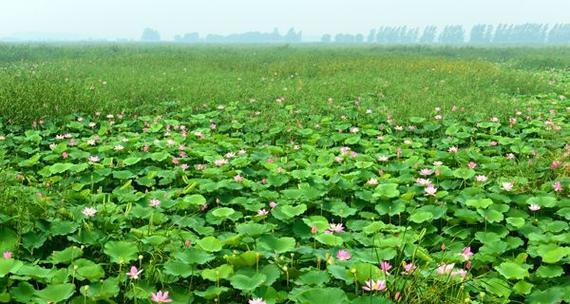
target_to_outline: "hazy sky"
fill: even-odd
[[[144,27],[152,27],[158,30],[165,39],[170,39],[176,34],[191,32],[225,34],[234,32],[257,31],[270,31],[277,26],[282,33],[291,27],[303,30],[304,36],[316,36],[325,33],[367,33],[369,29],[383,25],[403,25],[422,26],[428,24],[442,25],[447,24],[462,24],[468,26],[477,23],[509,23],[542,22],[554,24],[560,22],[570,23],[570,0],[185,0],[0,0],[0,38],[17,33],[39,33],[78,34],[84,37],[105,38],[139,38]]]

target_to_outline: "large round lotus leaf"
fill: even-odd
[[[57,284],[49,285],[45,288],[35,293],[39,298],[45,301],[55,303],[63,301],[71,297],[75,290],[75,284]]]
[[[188,264],[197,264],[199,265],[204,264],[214,259],[214,255],[210,254],[199,248],[192,247],[184,250],[183,252],[179,252],[175,254],[176,258],[181,261]]]
[[[120,264],[124,264],[136,259],[137,259],[138,255],[138,249],[136,243],[128,241],[110,241],[105,244],[104,249],[105,254],[111,257],[111,262]]]
[[[340,237],[336,236],[332,234],[321,234],[315,237],[315,239],[321,243],[330,246],[334,247],[337,246],[341,246],[343,243],[343,239]]]
[[[349,303],[347,296],[343,290],[338,288],[312,288],[304,291],[296,295],[294,299],[296,303],[303,304],[345,304]]]
[[[221,250],[222,248],[222,242],[216,238],[211,236],[202,239],[197,242],[197,245],[204,250],[210,252],[216,252]]]
[[[465,205],[469,206],[470,207],[485,209],[486,208],[493,204],[493,202],[491,199],[485,198],[483,199],[469,199],[465,201]]]
[[[266,235],[260,238],[259,238],[257,243],[260,248],[270,251],[278,253],[282,253],[286,252],[291,251],[295,248],[296,242],[294,238],[289,237],[285,237],[277,238],[270,235]]]
[[[220,207],[213,210],[212,213],[215,217],[221,218],[225,218],[235,213],[235,210],[231,208],[224,207]]]
[[[263,273],[257,273],[252,276],[241,274],[237,274],[231,277],[230,282],[233,287],[242,291],[247,292],[253,291],[254,289],[258,287],[265,281],[266,277]]]
[[[202,278],[213,282],[217,282],[222,279],[227,279],[233,274],[234,270],[232,265],[226,264],[224,264],[220,266],[215,268],[202,270],[201,274]]]
[[[375,280],[377,280],[383,277],[383,274],[379,267],[369,263],[357,263],[352,266],[352,268],[357,272],[355,272],[357,279],[360,283],[364,283],[370,279]]]
[[[512,262],[504,262],[498,266],[495,267],[496,270],[507,279],[514,279],[521,280],[529,276],[528,269],[516,263]]]

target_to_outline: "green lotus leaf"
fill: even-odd
[[[75,285],[67,283],[65,284],[52,284],[39,291],[36,291],[35,295],[41,299],[48,302],[54,303],[61,302],[66,300],[72,296],[75,290]]]
[[[136,243],[128,241],[110,241],[105,244],[104,248],[104,252],[111,258],[111,262],[121,264],[125,264],[133,260],[137,259],[138,255],[138,248]]]
[[[263,284],[266,278],[265,274],[257,273],[251,276],[240,274],[236,274],[231,277],[230,281],[231,285],[235,288],[243,291],[248,292],[252,291]]]
[[[494,268],[507,279],[512,279],[521,280],[529,276],[529,273],[527,269],[519,264],[512,262],[504,262]]]
[[[223,246],[222,242],[216,238],[211,236],[198,240],[197,245],[204,250],[208,252],[216,252],[221,250]]]

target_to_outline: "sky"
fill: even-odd
[[[492,24],[537,22],[542,23],[570,23],[570,0],[185,0],[0,0],[0,37],[35,35],[48,37],[65,35],[70,37],[104,39],[138,39],[146,26],[159,30],[164,40],[170,40],[177,34],[192,32],[219,34],[253,31],[271,32],[276,26],[282,34],[292,27],[303,31],[303,37],[318,37],[325,33],[367,33],[370,29],[384,25],[404,25],[413,26],[459,24],[469,27],[478,23]]]

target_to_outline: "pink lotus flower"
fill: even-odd
[[[443,264],[439,266],[436,270],[437,273],[440,274],[451,274],[454,268],[454,263],[450,264]]]
[[[433,170],[425,168],[426,169],[421,169],[420,171],[420,175],[424,176],[428,176],[432,174],[433,172]]]
[[[474,162],[472,161],[468,163],[468,167],[471,169],[475,169],[473,168],[477,167],[477,164]]]
[[[266,216],[264,215],[270,214],[268,213],[270,212],[265,209],[261,209],[257,211],[257,214],[261,216]]]
[[[187,164],[181,164],[180,167],[183,171],[187,170],[189,167],[189,165]]]
[[[6,259],[11,259],[13,255],[14,254],[10,251],[7,251],[3,252],[3,258]]]
[[[562,190],[562,186],[560,182],[558,181],[557,181],[551,186],[553,186],[553,190],[556,192],[561,192]]]
[[[262,298],[253,298],[248,301],[248,304],[266,304],[266,300],[265,302]]]
[[[389,271],[392,267],[392,265],[387,261],[383,261],[380,263],[380,267],[383,272],[388,275],[389,275]]]
[[[61,156],[63,159],[67,159],[69,155],[69,153],[64,151],[61,155]]]
[[[344,231],[344,225],[341,223],[336,224],[332,223],[329,226],[329,228],[331,232],[340,233]]]
[[[374,178],[370,178],[367,182],[367,185],[378,185],[378,180]]]
[[[437,188],[432,185],[428,185],[424,190],[425,191],[425,195],[428,196],[435,196],[436,192],[437,192]]]
[[[269,207],[273,209],[274,208],[278,205],[273,201],[270,201],[269,203]]]
[[[498,142],[496,141],[490,141],[489,144],[491,146],[497,146],[498,144]]]
[[[371,280],[366,281],[365,286],[363,286],[363,290],[368,291],[381,291],[386,290],[386,281],[384,280],[379,280],[375,281],[370,279]]]
[[[97,210],[95,208],[91,207],[87,207],[83,209],[82,214],[86,217],[94,217],[97,212]]]
[[[244,179],[241,175],[237,174],[239,175],[235,175],[233,178],[235,182],[239,182],[238,183],[243,181]]]
[[[144,271],[142,270],[144,269],[138,270],[136,266],[132,266],[130,269],[130,271],[125,274],[131,279],[134,280],[139,279],[140,274]]]
[[[342,249],[338,251],[336,256],[338,260],[347,260],[351,259],[351,254],[347,251]]]
[[[473,256],[473,254],[470,247],[465,247],[460,255],[467,261],[470,260],[471,256]]]
[[[413,272],[417,267],[411,262],[409,263],[405,263],[403,266],[404,270],[401,274],[405,275],[409,275],[409,274],[413,273]]]
[[[552,162],[550,166],[551,169],[554,170],[559,168],[561,164],[560,161],[555,160],[553,161]]]
[[[168,303],[172,302],[172,299],[169,298],[168,292],[165,292],[159,291],[156,293],[151,293],[151,301],[157,303]]]
[[[511,191],[513,188],[513,183],[509,182],[503,182],[502,184],[502,188],[506,191]]]
[[[475,180],[478,182],[485,182],[489,179],[484,175],[477,175],[476,177],[475,175]]]
[[[378,156],[378,161],[383,162],[387,162],[389,159],[389,157],[387,156],[382,155]]]
[[[532,211],[535,212],[541,209],[541,206],[537,204],[530,204],[528,208]]]
[[[222,166],[228,163],[229,162],[225,159],[219,159],[214,161],[214,165],[219,166],[217,167]]]
[[[467,271],[463,269],[457,269],[459,270],[455,270],[451,272],[451,275],[454,276],[459,276],[463,278],[467,275]]]
[[[512,153],[507,153],[505,157],[510,160],[514,159],[515,157],[516,156]]]
[[[350,148],[348,147],[341,147],[340,150],[341,154],[346,154],[350,152]]]
[[[90,162],[95,163],[100,161],[100,158],[97,156],[89,156],[89,158],[88,158]]]
[[[453,146],[449,148],[448,147],[448,152],[451,153],[456,153],[458,152],[458,148],[459,147]]]
[[[430,180],[428,179],[421,178],[417,178],[416,181],[416,183],[422,186],[427,186],[432,184]]]
[[[149,201],[149,205],[152,207],[158,207],[161,203],[161,201],[155,198],[154,198]]]

